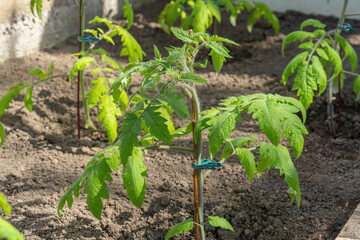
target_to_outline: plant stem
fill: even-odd
[[[327,91],[327,113],[329,125],[330,130],[335,137],[336,133],[336,129],[334,119],[334,115],[333,96],[332,90],[333,86],[333,82],[332,79],[331,79],[328,84]],[[347,8],[348,0],[344,0],[344,2],[341,14],[339,20],[338,24],[342,26],[344,24],[346,8]],[[338,45],[338,43],[339,42],[335,41],[332,48],[337,49]],[[328,77],[331,76],[332,71],[329,71]]]
[[[78,75],[78,106],[77,110],[78,120],[78,138],[80,138],[80,101],[79,96],[81,90],[81,96],[84,107],[85,119],[85,128],[89,128],[89,127],[94,130],[96,130],[96,128],[91,119],[89,114],[89,110],[87,100],[87,98],[85,94],[84,77],[84,72],[79,70]],[[79,7],[79,36],[84,37],[85,19],[85,14],[84,5],[88,2],[84,3],[83,4],[83,0],[80,0]],[[84,51],[84,43],[79,41],[79,52]],[[78,57],[81,58],[81,56]]]
[[[345,17],[353,16],[357,16],[360,15],[360,13],[347,13],[349,14],[345,14]]]
[[[152,149],[169,150],[173,150],[189,152],[193,152],[193,149],[191,148],[176,146],[159,145],[152,145],[144,148],[147,149]]]
[[[341,70],[341,73],[352,75],[358,77],[360,76],[360,74],[354,73],[349,71],[343,70]]]

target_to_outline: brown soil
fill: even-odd
[[[74,202],[72,209],[63,211],[63,221],[58,218],[56,211],[58,201],[66,189],[82,172],[85,165],[95,153],[107,144],[105,134],[82,129],[82,140],[76,139],[76,84],[70,85],[64,77],[36,87],[33,92],[34,109],[32,113],[27,112],[21,101],[24,95],[19,95],[1,119],[6,129],[6,142],[0,150],[0,191],[6,194],[13,207],[12,216],[8,219],[29,239],[161,239],[174,224],[192,216],[192,171],[190,154],[172,152],[150,151],[145,157],[145,164],[148,168],[147,191],[143,207],[139,210],[130,203],[122,186],[121,173],[114,173],[114,182],[109,184],[110,199],[103,202],[105,206],[101,222],[94,218],[87,209],[84,196]],[[232,159],[219,170],[214,171],[206,181],[205,192],[205,215],[218,215],[230,221],[235,229],[235,233],[207,226],[207,239],[334,239],[360,201],[360,166],[359,149],[360,121],[359,106],[351,89],[354,78],[347,78],[345,84],[342,102],[342,123],[339,134],[335,139],[328,131],[324,97],[316,97],[315,102],[308,111],[309,115],[306,124],[310,133],[305,138],[304,152],[295,163],[300,178],[302,193],[302,202],[300,210],[291,202],[286,192],[287,186],[277,170],[268,171],[250,184],[238,159]],[[235,57],[226,63],[220,75],[216,76],[212,67],[199,71],[199,75],[210,81],[198,88],[203,109],[215,106],[219,100],[227,97],[260,92],[281,94],[295,97],[290,85],[282,86],[281,74],[288,61],[296,54],[295,45],[287,46],[285,59],[281,55],[280,47],[285,35],[297,29],[302,21],[310,17],[319,18],[331,28],[336,26],[337,18],[304,15],[294,12],[278,14],[281,25],[281,34],[273,36],[273,30],[264,23],[258,24],[251,35],[245,29],[246,14],[238,20],[238,26],[233,29],[225,19],[217,33],[240,43],[242,48],[231,47],[231,54]],[[47,68],[53,60],[57,73],[68,73],[74,58],[70,54],[76,52],[77,45],[75,37],[54,48],[22,58],[9,60],[0,65],[0,97],[14,84],[31,79],[27,72],[34,67]],[[146,60],[152,58],[153,43],[161,50],[164,46],[178,45],[179,41],[161,31],[155,19],[161,6],[147,6],[137,12],[131,32],[138,40],[147,54]],[[253,120],[245,117],[245,122],[238,127],[233,136],[247,136],[260,133]],[[360,53],[360,34],[352,34],[347,37]],[[177,143],[191,147],[190,138],[183,138]],[[185,234],[175,239],[191,239],[191,234]],[[92,118],[96,122],[96,112],[92,109]],[[117,57],[120,52],[117,48],[112,56]],[[126,59],[120,58],[120,64],[125,65]],[[350,22],[355,26],[359,26],[360,22]]]

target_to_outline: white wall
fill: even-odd
[[[268,5],[273,11],[283,12],[287,10],[295,10],[303,13],[310,14],[314,14],[327,15],[339,17],[340,16],[344,0],[258,0]],[[360,0],[349,0],[347,7],[347,13],[360,13]],[[360,19],[360,15],[355,18]]]

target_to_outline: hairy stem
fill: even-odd
[[[193,152],[193,149],[191,148],[176,146],[159,145],[150,145],[152,146],[144,147],[144,149],[152,149],[169,150],[173,150],[189,152]]]

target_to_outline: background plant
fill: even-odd
[[[91,159],[85,168],[83,173],[71,186],[60,200],[58,208],[59,217],[66,203],[71,208],[74,196],[79,197],[81,187],[84,186],[83,193],[87,195],[87,204],[92,214],[100,220],[103,207],[102,199],[108,199],[107,183],[113,180],[110,174],[122,165],[123,186],[126,190],[130,201],[137,207],[141,208],[145,195],[147,171],[143,154],[152,149],[185,151],[193,154],[193,165],[206,168],[202,170],[194,169],[194,217],[178,224],[167,233],[166,239],[195,227],[195,239],[205,239],[203,206],[204,202],[203,193],[204,180],[212,171],[202,162],[202,135],[204,130],[208,129],[210,164],[220,165],[233,157],[238,156],[251,182],[255,175],[256,169],[259,176],[266,168],[278,168],[289,186],[288,193],[300,207],[301,195],[298,176],[287,148],[279,144],[280,140],[288,138],[296,158],[300,157],[304,142],[303,135],[308,133],[303,123],[306,117],[305,109],[301,103],[292,98],[269,94],[257,94],[223,99],[218,107],[202,111],[195,86],[208,81],[194,74],[194,67],[206,67],[207,63],[196,62],[196,56],[200,49],[209,48],[215,70],[218,74],[226,58],[230,58],[229,51],[223,44],[237,44],[231,40],[216,36],[211,36],[205,33],[191,33],[173,29],[174,35],[186,43],[181,47],[166,48],[169,54],[166,58],[154,47],[155,59],[145,62],[137,62],[131,63],[121,70],[121,75],[112,83],[110,90],[116,103],[120,104],[115,96],[129,88],[133,74],[140,73],[143,78],[141,84],[129,97],[118,140],[115,144],[104,149]],[[230,134],[234,131],[236,122],[242,122],[241,116],[244,112],[251,113],[270,142],[259,142],[257,136],[229,138]],[[193,148],[173,145],[175,139],[192,133],[193,139]],[[232,231],[231,225],[224,219],[210,216],[208,220],[210,225],[223,227]],[[178,116],[189,119],[188,123],[178,129],[174,128],[173,119]],[[190,99],[191,117],[184,99],[184,95]],[[215,155],[221,148],[225,145],[220,157],[217,161]],[[298,111],[303,115],[303,121],[297,116]],[[181,90],[185,95],[179,94]]]
[[[214,32],[214,25],[216,21],[220,23],[221,21],[221,8],[224,7],[227,12],[230,13],[230,22],[235,28],[236,24],[236,20],[239,14],[246,10],[251,13],[247,23],[247,28],[249,32],[251,32],[255,23],[262,17],[272,26],[277,35],[279,31],[279,23],[277,18],[268,7],[265,3],[257,2],[226,0],[174,0],[167,4],[159,16],[159,22],[162,28],[165,32],[170,33],[170,28],[180,22],[179,26],[185,30],[191,27],[193,28],[194,32],[204,32],[212,25],[212,35]]]
[[[25,94],[24,101],[26,107],[31,113],[33,104],[32,97],[33,86],[58,77],[69,77],[70,83],[76,74],[81,77],[85,67],[95,66],[90,74],[96,78],[91,83],[93,88],[86,94],[83,84],[81,88],[83,97],[82,98],[88,109],[97,106],[99,110],[98,120],[101,121],[111,143],[116,139],[117,133],[112,129],[116,129],[117,123],[116,117],[121,115],[121,110],[126,105],[127,97],[125,93],[119,93],[118,100],[123,106],[116,105],[113,100],[113,96],[109,96],[106,92],[109,84],[115,79],[105,77],[107,73],[121,70],[122,68],[117,62],[110,57],[108,52],[101,48],[96,48],[98,43],[105,40],[115,46],[114,37],[119,36],[121,37],[122,48],[120,52],[120,56],[127,56],[130,62],[141,60],[145,54],[136,40],[128,31],[132,25],[133,19],[133,11],[131,5],[127,0],[123,8],[124,14],[128,21],[126,29],[113,23],[109,19],[96,17],[89,24],[103,24],[107,27],[106,31],[99,27],[95,29],[86,29],[82,31],[92,34],[86,37],[86,41],[90,44],[88,48],[77,53],[73,55],[79,58],[74,63],[69,75],[53,75],[54,67],[52,63],[48,72],[40,68],[31,69],[29,73],[37,78],[31,80],[33,81],[19,83],[11,87],[9,91],[0,100],[0,118],[4,113],[6,109],[8,109],[11,102],[23,89],[27,89]],[[2,124],[0,121],[0,146],[2,146],[5,140],[5,132]],[[38,0],[36,7],[39,17],[41,17],[41,6]],[[91,124],[88,120],[86,125],[90,126]],[[84,112],[89,116],[89,110]],[[34,5],[31,5],[33,11]]]
[[[0,217],[0,238],[3,238],[11,240],[23,240],[25,239],[21,233],[12,225],[4,219]],[[5,212],[6,216],[9,216],[11,212],[11,207],[6,198],[1,192],[0,195],[0,208]]]
[[[326,25],[315,19],[309,19],[304,21],[300,27],[300,31],[293,32],[287,35],[282,44],[282,53],[284,54],[285,46],[289,43],[300,40],[301,44],[297,48],[305,50],[293,58],[284,70],[282,77],[285,86],[289,77],[295,73],[294,84],[291,90],[296,90],[302,104],[307,110],[313,101],[316,90],[320,96],[327,88],[327,112],[328,120],[331,132],[336,135],[336,128],[334,120],[333,94],[338,93],[339,98],[345,75],[359,75],[354,73],[358,62],[357,55],[353,48],[345,39],[342,35],[343,31],[348,32],[352,30],[351,26],[344,23],[347,1],[345,0],[341,16],[339,20],[338,28],[328,31],[324,30]],[[347,59],[351,67],[351,70],[345,70],[342,63]],[[304,27],[313,26],[314,32],[304,31]],[[354,87],[355,94],[358,90],[359,80],[356,80]],[[342,58],[342,51],[345,53]],[[340,101],[337,105],[340,107]],[[340,114],[340,108],[337,113]]]

